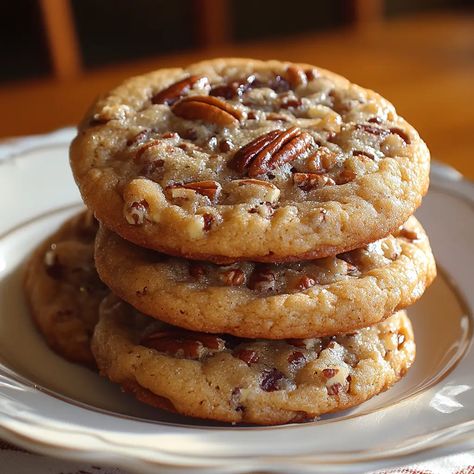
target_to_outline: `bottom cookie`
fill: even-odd
[[[97,223],[90,212],[84,211],[67,220],[62,226],[37,247],[27,264],[24,286],[26,295],[34,321],[50,347],[60,355],[71,361],[94,367],[95,362],[89,346],[95,324],[98,318],[98,306],[108,290],[99,279],[95,268],[93,256],[93,245],[97,229]]]
[[[403,376],[414,360],[415,350],[412,327],[404,311],[400,311],[381,323],[350,334],[323,338],[275,341],[241,339],[231,336],[192,332],[171,326],[143,315],[111,294],[102,302],[99,319],[92,342],[92,350],[101,373],[133,394],[140,400],[151,405],[188,416],[230,422],[243,422],[268,425],[311,420],[323,414],[344,410],[361,403],[388,388]]]

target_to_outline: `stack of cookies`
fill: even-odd
[[[304,64],[235,59],[217,59],[175,69],[165,69],[131,79],[98,100],[87,114],[71,147],[71,167],[88,210],[68,221],[36,251],[27,269],[26,288],[34,318],[51,346],[69,359],[97,367],[102,374],[145,403],[190,416],[224,421],[269,424],[309,421],[325,413],[348,409],[387,389],[404,375],[414,360],[415,346],[410,320],[402,309],[416,301],[435,277],[435,264],[425,232],[412,215],[428,188],[429,151],[417,133],[385,99],[328,71]]]

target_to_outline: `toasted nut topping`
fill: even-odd
[[[233,353],[234,357],[236,357],[240,359],[250,366],[250,364],[259,362],[259,356],[257,352],[253,350],[245,349],[240,349],[242,350],[238,350]]]
[[[286,76],[290,86],[294,89],[302,85],[306,85],[307,81],[307,77],[303,69],[294,65],[292,65],[287,68],[286,72]]]
[[[302,277],[298,279],[295,285],[294,289],[298,291],[301,291],[309,288],[315,285],[316,281],[312,278],[309,277],[305,275],[302,276]]]
[[[304,354],[302,352],[298,351],[293,351],[288,357],[288,363],[294,367],[299,366],[306,362],[306,358]]]
[[[176,82],[167,88],[154,95],[150,101],[154,104],[162,104],[171,105],[175,103],[180,97],[188,92],[192,88],[197,84],[202,87],[208,83],[208,79],[206,77],[193,75],[180,81]]]
[[[260,387],[265,391],[270,392],[276,391],[282,389],[285,381],[286,380],[284,374],[279,371],[275,368],[266,370],[262,373],[262,378],[260,383]]]
[[[327,387],[327,391],[329,395],[337,395],[343,391],[343,387],[342,384],[338,383],[336,383]]]
[[[137,201],[133,202],[125,208],[124,213],[126,219],[129,224],[136,225],[143,224],[146,218],[147,213],[149,206],[147,200],[142,200],[138,202]]]
[[[253,272],[250,278],[249,287],[250,289],[262,292],[271,291],[275,290],[276,281],[275,274],[269,270],[262,269],[258,269]]]
[[[221,186],[218,182],[209,180],[211,181],[205,181],[186,183],[179,183],[173,184],[165,188],[171,198],[188,198],[188,193],[182,191],[185,190],[190,190],[196,193],[206,196],[213,201],[217,199],[221,191]]]
[[[368,124],[356,124],[355,127],[356,130],[361,130],[370,134],[383,137],[387,136],[390,132],[387,130],[383,128],[374,125]]]
[[[339,371],[338,369],[334,368],[327,368],[322,370],[322,374],[325,378],[329,379],[334,377]]]
[[[239,269],[231,269],[220,274],[219,277],[224,284],[228,286],[237,286],[242,285],[245,281],[245,275],[243,271]]]
[[[407,132],[399,128],[395,127],[391,128],[390,129],[390,133],[397,134],[405,143],[406,144],[411,144],[411,139]]]
[[[204,231],[208,231],[211,230],[213,222],[214,222],[214,218],[211,214],[207,213],[206,213],[202,215],[204,223],[203,225],[203,229]]]
[[[411,241],[414,241],[419,240],[420,237],[416,231],[410,230],[402,226],[399,230],[398,235]]]
[[[163,352],[175,357],[181,357],[189,359],[198,359],[208,354],[223,351],[225,348],[225,341],[221,338],[215,335],[184,330],[177,328],[170,328],[157,331],[147,335],[140,341],[141,345]]]
[[[226,102],[211,96],[190,96],[184,98],[175,104],[172,108],[173,113],[178,116],[190,120],[198,120],[223,126],[229,126],[238,124],[243,117],[242,112]]]
[[[327,185],[333,185],[336,183],[332,179],[326,176],[315,173],[293,173],[293,183],[303,190],[308,192],[312,190],[320,188]]]
[[[285,131],[275,130],[263,135],[252,141],[240,149],[234,156],[229,165],[231,168],[241,172],[247,171],[248,176],[254,178],[260,175],[265,174],[276,167],[288,162],[294,161],[300,155],[314,146],[314,141],[311,135],[302,131],[297,127],[292,127]]]

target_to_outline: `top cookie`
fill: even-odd
[[[171,254],[223,263],[240,259],[259,261],[288,261],[322,257],[350,250],[385,236],[402,225],[418,206],[428,186],[429,152],[416,131],[398,115],[392,105],[374,92],[362,88],[333,73],[309,65],[242,59],[217,59],[194,64],[185,69],[167,69],[130,79],[95,103],[87,115],[71,148],[71,165],[85,202],[105,225],[136,244]]]

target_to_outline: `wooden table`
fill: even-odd
[[[441,14],[440,13],[365,24],[359,27],[272,41],[224,46],[217,49],[182,54],[93,71],[69,81],[39,80],[0,87],[0,137],[45,132],[64,125],[76,123],[95,96],[127,77],[160,67],[180,65],[204,58],[224,55],[284,59],[313,63],[335,71],[362,85],[376,90],[393,102],[401,114],[416,127],[429,146],[433,157],[453,166],[474,180],[473,132],[474,118],[474,15]]]

